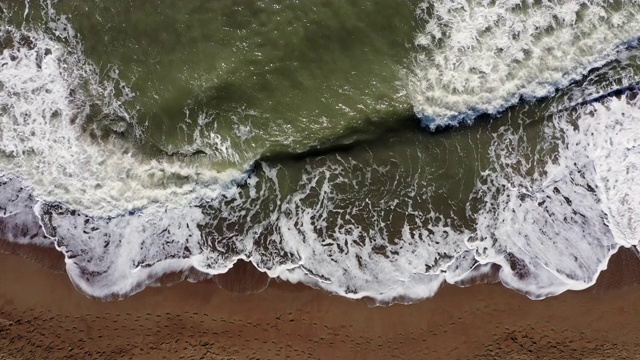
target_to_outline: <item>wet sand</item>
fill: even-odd
[[[640,358],[640,261],[628,249],[616,255],[595,286],[585,291],[568,293],[541,301],[533,301],[498,284],[481,284],[464,288],[445,286],[434,298],[410,305],[395,305],[387,307],[369,307],[366,301],[352,301],[300,285],[271,281],[264,291],[251,294],[241,294],[264,288],[269,280],[249,266],[238,266],[228,275],[196,283],[181,282],[171,286],[151,287],[122,301],[101,302],[87,298],[76,291],[65,274],[51,270],[61,270],[62,257],[53,251],[3,245],[0,250],[28,256],[31,260],[16,255],[0,254],[0,359],[123,359],[276,359],[280,358],[407,359],[500,359],[581,359]]]

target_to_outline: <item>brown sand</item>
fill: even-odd
[[[640,261],[628,250],[616,255],[596,286],[581,292],[570,292],[542,301],[533,301],[499,285],[476,285],[466,288],[446,286],[434,298],[411,305],[395,305],[388,307],[370,307],[363,301],[352,301],[302,286],[273,281],[264,291],[252,294],[239,294],[264,287],[268,279],[247,266],[239,266],[229,275],[197,283],[182,282],[172,286],[149,288],[123,301],[103,302],[88,299],[76,291],[65,274],[53,272],[15,255],[0,254],[0,359],[125,359],[275,359],[279,358],[412,359],[579,359],[640,358],[640,288],[637,284],[640,273]],[[48,267],[60,270],[61,256],[45,251],[21,250]]]

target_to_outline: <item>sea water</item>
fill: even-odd
[[[637,94],[639,76],[640,1],[575,0],[556,2],[519,0],[422,2],[418,0],[318,1],[275,0],[240,3],[236,1],[134,1],[19,0],[0,2],[0,208],[2,237],[9,241],[55,247],[65,255],[67,271],[75,286],[88,295],[104,298],[134,294],[166,273],[194,268],[209,274],[225,273],[239,259],[247,260],[271,277],[308,284],[350,298],[372,297],[380,302],[417,300],[433,296],[444,282],[457,284],[495,268],[502,284],[537,299],[591,286],[618,247],[637,247],[639,242],[640,104]]]

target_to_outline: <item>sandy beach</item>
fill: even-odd
[[[22,254],[0,254],[0,359],[95,359],[172,359],[176,358],[205,359],[342,358],[346,359],[401,358],[456,359],[585,359],[638,358],[640,347],[640,290],[638,278],[640,263],[628,249],[617,254],[594,287],[580,292],[570,292],[541,301],[533,301],[498,284],[481,284],[463,288],[447,285],[433,298],[415,304],[372,307],[365,301],[352,301],[300,285],[293,285],[272,280],[263,292],[244,294],[262,288],[269,282],[265,276],[248,266],[238,266],[224,276],[196,283],[180,282],[171,286],[151,287],[122,301],[103,302],[86,298],[75,289],[62,269],[62,257],[53,251],[4,245],[2,251]]]

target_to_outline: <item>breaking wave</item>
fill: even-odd
[[[481,113],[495,114],[522,100],[531,100],[548,96],[585,76],[588,71],[610,61],[630,46],[635,46],[640,29],[637,19],[640,13],[640,1],[621,1],[581,0],[558,2],[547,1],[537,2],[527,0],[483,1],[452,0],[436,3],[424,2],[417,14],[425,20],[424,31],[417,36],[416,45],[421,49],[409,74],[409,92],[416,112],[423,120],[424,125],[432,129],[462,122],[470,122]]]
[[[142,137],[123,104],[135,95],[119,80],[116,68],[103,75],[83,55],[81,42],[63,17],[55,17],[46,31],[1,25],[0,84],[0,206],[4,238],[21,243],[52,244],[65,255],[67,271],[75,286],[88,295],[103,298],[133,294],[164,274],[194,268],[209,274],[225,273],[239,258],[252,262],[261,272],[293,282],[300,282],[351,298],[371,297],[381,302],[422,299],[434,295],[443,283],[461,283],[498,265],[501,283],[536,299],[591,286],[617,248],[638,246],[640,190],[634,181],[640,174],[640,100],[632,90],[636,77],[620,76],[622,83],[587,86],[595,68],[629,56],[629,40],[640,35],[637,1],[605,7],[605,2],[532,3],[515,1],[480,4],[451,1],[438,6],[424,4],[419,13],[426,19],[425,30],[417,39],[421,54],[409,74],[408,87],[416,112],[430,128],[474,119],[479,113],[499,113],[523,98],[541,98],[581,79],[586,82],[583,93],[569,89],[558,96],[548,116],[528,112],[526,103],[506,112],[499,128],[458,142],[434,144],[432,154],[422,154],[419,149],[392,147],[373,157],[371,149],[300,159],[288,164],[265,160],[227,171],[212,171],[206,156],[145,156],[121,134],[125,128]],[[220,150],[207,156],[236,161],[233,148],[213,132],[196,138]],[[470,178],[460,172],[471,159],[460,150],[461,141],[469,142],[480,164]],[[455,172],[431,167],[431,155],[451,157]],[[532,141],[531,117],[547,117]],[[111,130],[103,133],[92,120],[98,116]],[[467,192],[455,187],[472,179]],[[443,189],[441,177],[454,176]],[[411,158],[410,163],[399,162],[397,156]],[[197,123],[208,123],[208,117],[198,117]]]

